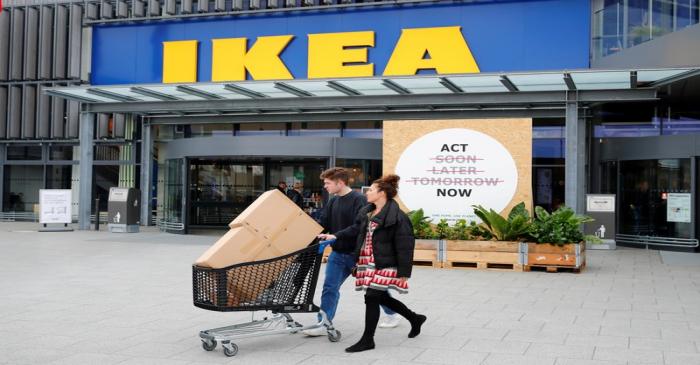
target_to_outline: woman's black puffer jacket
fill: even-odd
[[[398,277],[411,277],[415,241],[411,221],[392,198],[386,204],[378,214],[371,219],[378,224],[373,234],[372,241],[375,265],[378,270],[391,267],[396,267]],[[356,260],[359,256],[367,233],[369,214],[375,210],[375,204],[369,204],[362,209],[356,218],[355,225],[359,230],[356,246],[354,252]]]

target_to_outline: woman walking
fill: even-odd
[[[356,289],[365,291],[365,301],[366,307],[364,332],[359,342],[347,348],[345,352],[358,352],[375,349],[374,336],[380,314],[380,305],[384,305],[405,318],[411,323],[411,329],[407,337],[412,338],[419,334],[422,325],[426,320],[426,316],[418,314],[410,310],[402,302],[388,295],[388,290],[392,289],[404,294],[408,292],[408,279],[411,275],[413,255],[415,243],[412,226],[408,217],[403,213],[394,199],[397,194],[399,175],[387,175],[374,181],[366,194],[368,205],[360,211],[355,225],[360,229],[355,254],[357,259],[356,280]]]

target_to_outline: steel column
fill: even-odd
[[[141,201],[141,225],[146,226],[151,225],[151,207],[150,207],[152,196],[152,184],[153,150],[152,128],[150,124],[146,119],[142,124],[141,149],[141,163],[140,179]]]
[[[78,211],[79,230],[90,230],[90,218],[92,203],[93,159],[93,149],[94,131],[95,113],[82,113],[80,117],[80,163],[79,202]]]
[[[577,213],[584,213],[584,198],[586,189],[585,166],[585,158],[586,154],[585,147],[586,134],[585,125],[585,119],[579,118],[578,107],[578,103],[574,97],[573,99],[566,102],[566,111],[565,128],[566,132],[565,149],[565,203]]]

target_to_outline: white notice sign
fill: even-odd
[[[598,195],[590,194],[586,196],[587,200],[586,209],[587,212],[608,212],[615,213],[615,195]]]
[[[72,219],[71,208],[72,195],[70,189],[40,189],[40,224],[53,223],[71,223]]]
[[[668,193],[667,200],[667,222],[674,222],[691,223],[691,193]]]

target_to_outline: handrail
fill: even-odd
[[[616,242],[637,245],[642,245],[648,247],[649,245],[658,246],[678,247],[695,248],[699,246],[699,242],[698,239],[691,239],[671,237],[651,236],[630,235],[624,234],[616,234]]]

